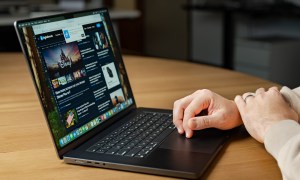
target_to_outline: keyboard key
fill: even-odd
[[[151,151],[148,149],[144,149],[140,151],[139,154],[146,155]]]
[[[142,158],[146,156],[143,154],[138,154],[133,157]]]
[[[132,157],[136,154],[142,150],[142,148],[133,148],[133,149],[129,151],[129,152],[125,154],[125,156],[129,156]]]
[[[112,147],[116,149],[121,149],[123,147],[119,145],[115,145],[115,146]]]
[[[89,148],[88,147],[87,151],[92,152],[94,152],[98,150],[100,148],[97,146],[93,146]]]
[[[125,146],[121,149],[125,149],[130,150],[134,147],[132,146]]]
[[[158,142],[152,142],[148,144],[150,145],[149,146],[153,148],[158,145]]]
[[[143,142],[141,142],[136,146],[146,146],[148,143],[147,144],[144,140]]]
[[[107,154],[111,154],[111,155],[116,153],[119,149],[113,149],[115,148],[109,150],[105,153]]]
[[[136,117],[122,125],[121,127],[114,131],[109,134],[99,141],[94,145],[87,149],[88,152],[106,153],[107,154],[141,158],[145,157],[147,155],[157,147],[161,141],[175,129],[175,127],[172,122],[172,114],[148,113],[149,112],[140,114]]]
[[[154,147],[147,145],[149,146],[144,147],[144,149],[147,149],[151,151]]]
[[[102,149],[100,149],[95,152],[99,153],[104,153],[108,150]]]
[[[106,150],[107,150],[111,148],[112,147],[107,145],[102,147],[100,148]]]
[[[153,140],[153,142],[157,142],[158,143],[164,140],[166,136],[168,136],[174,129],[167,128],[167,129],[163,131],[160,135]]]
[[[116,154],[117,155],[121,155],[122,156],[129,150],[125,149],[123,149],[119,150]]]

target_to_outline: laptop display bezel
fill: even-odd
[[[53,143],[55,147],[58,156],[61,160],[64,154],[69,151],[77,147],[81,144],[106,128],[113,123],[117,121],[122,117],[129,113],[132,110],[136,109],[136,104],[129,80],[127,74],[126,68],[123,60],[120,46],[116,38],[115,31],[114,31],[110,16],[107,8],[98,8],[96,9],[87,10],[81,11],[64,13],[48,16],[23,20],[16,21],[14,24],[15,29],[24,55],[28,66],[29,71],[31,75],[40,103],[43,109],[44,115],[47,122],[47,125],[51,135]],[[93,12],[94,11],[106,11],[108,18],[107,22],[112,30],[111,35],[112,41],[117,50],[117,56],[119,56],[120,62],[123,65],[125,73],[124,76],[124,83],[127,87],[129,95],[132,99],[132,104],[128,107],[114,116],[109,119],[109,120],[104,122],[85,134],[84,134],[77,139],[70,143],[60,149],[56,146],[55,139],[50,126],[49,121],[42,102],[34,76],[33,69],[32,69],[27,48],[23,41],[24,35],[19,25],[20,24],[28,23],[34,21],[47,19],[51,18],[64,17],[67,19],[74,18],[74,15],[84,13]]]

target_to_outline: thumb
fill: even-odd
[[[190,119],[189,118],[188,125],[191,130],[199,130],[217,126],[216,122],[218,122],[217,119],[218,118],[214,115],[208,115],[206,116],[202,116],[194,117]]]

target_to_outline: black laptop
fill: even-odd
[[[229,136],[227,131],[209,129],[196,132],[192,139],[187,139],[183,136],[178,134],[172,122],[172,111],[168,110],[144,108],[137,108],[126,72],[118,42],[114,33],[107,8],[97,9],[63,14],[19,21],[15,22],[15,27],[33,79],[58,156],[66,163],[161,175],[185,178],[198,178],[202,176],[209,165],[223,146]]]

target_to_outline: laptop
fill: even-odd
[[[196,132],[192,139],[187,139],[182,135],[178,134],[176,129],[172,122],[172,111],[170,110],[137,107],[125,68],[118,42],[114,33],[108,10],[104,8],[62,14],[17,21],[14,25],[34,83],[53,141],[58,157],[66,163],[152,174],[193,179],[201,177],[224,145],[230,135],[229,131],[223,131],[215,129],[209,129]]]

